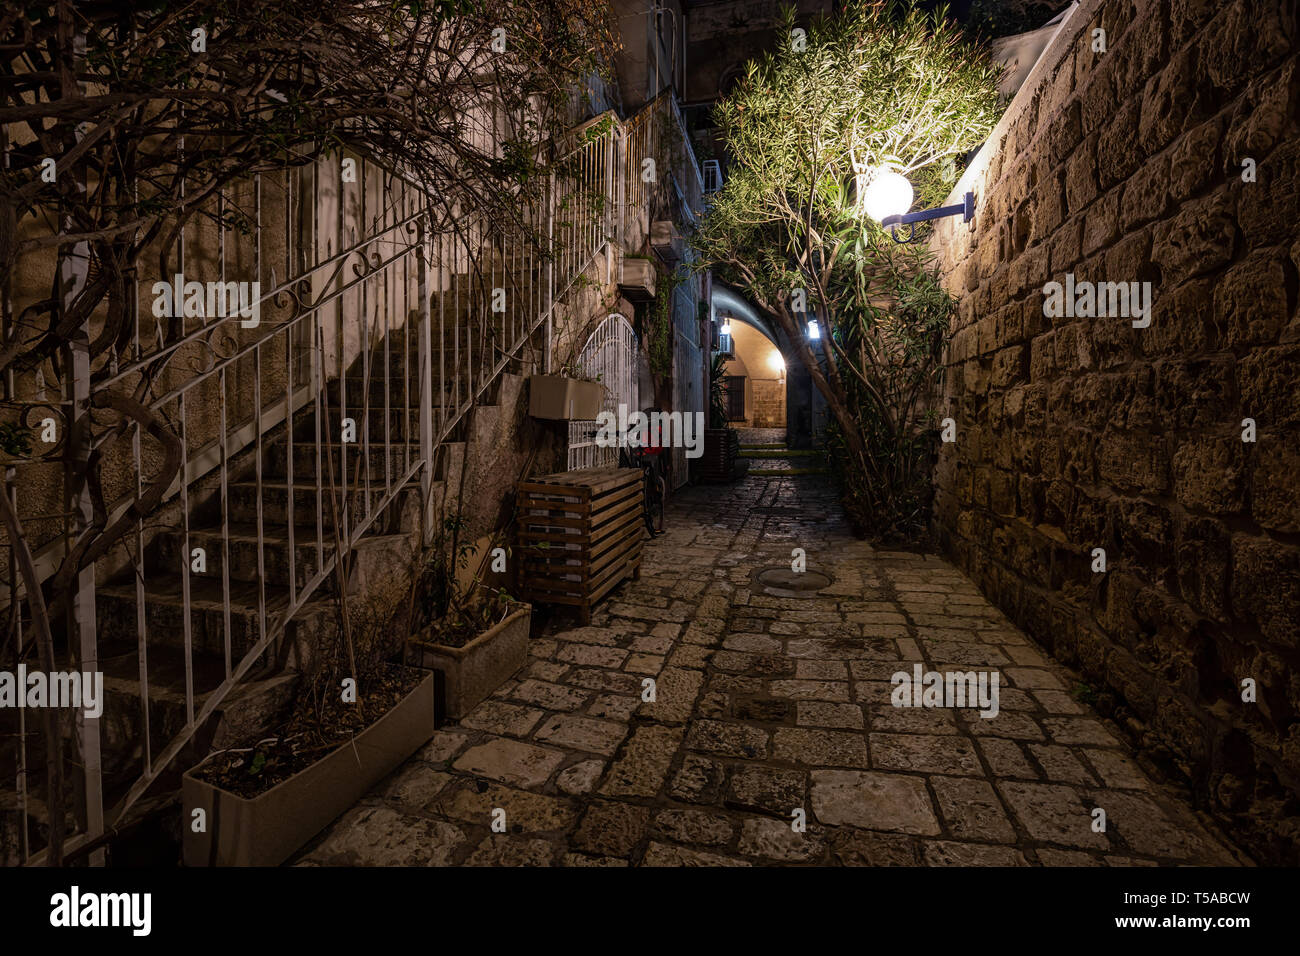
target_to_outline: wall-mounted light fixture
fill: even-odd
[[[891,170],[880,168],[860,174],[859,182],[861,209],[868,216],[878,221],[897,214],[905,213],[911,206],[914,194],[910,182],[902,175]]]
[[[820,331],[817,319],[813,319],[808,322],[807,332],[809,340],[820,340]]]
[[[974,193],[969,191],[964,194],[963,203],[905,214],[888,216],[881,221],[881,225],[890,229],[891,235],[895,242],[902,243],[916,242],[915,223],[958,215],[963,215],[963,222],[968,222],[973,218],[974,206]],[[897,231],[898,225],[909,225],[909,231],[906,238],[900,238]]]
[[[862,195],[862,207],[864,212],[889,230],[893,239],[900,244],[916,242],[915,223],[958,215],[963,215],[963,222],[969,222],[974,216],[974,192],[965,192],[963,203],[910,213],[906,212],[914,199],[911,185],[905,177],[893,171],[885,170],[876,173],[864,189]],[[907,238],[900,238],[897,228],[900,224],[909,226]]]
[[[727,355],[733,355],[733,343],[731,335],[731,324],[730,317],[724,316],[719,331],[717,346],[717,351],[722,354]]]

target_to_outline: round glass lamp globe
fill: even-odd
[[[878,172],[870,181],[863,192],[863,209],[866,215],[879,222],[890,216],[901,215],[907,212],[913,201],[913,190],[909,181],[899,173],[886,170]]]

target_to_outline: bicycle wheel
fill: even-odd
[[[653,518],[654,504],[654,489],[653,476],[647,468],[643,475],[643,519],[648,536],[652,538],[657,534]]]
[[[657,500],[653,506],[653,512],[654,516],[657,520],[657,526],[656,533],[663,533],[665,528],[665,519],[666,485],[663,478],[656,476],[655,496]]]

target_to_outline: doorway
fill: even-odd
[[[746,417],[745,408],[745,386],[746,376],[728,375],[725,379],[726,408],[728,421],[735,422],[744,422]]]

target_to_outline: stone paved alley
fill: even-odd
[[[298,860],[306,865],[1096,865],[1233,864],[1247,861],[1204,825],[1180,798],[1142,773],[1122,740],[1071,694],[1076,682],[1008,622],[957,569],[935,556],[875,551],[849,534],[830,488],[818,477],[750,477],[731,485],[686,488],[671,501],[667,534],[647,544],[641,578],[617,590],[584,628],[557,614],[531,646],[531,663],[460,724],[441,728],[426,747],[332,826]],[[894,708],[889,676],[916,663],[935,670],[997,669],[1001,674],[1000,714],[988,720],[973,710]],[[807,597],[770,597],[752,577],[761,569],[789,565],[794,547],[806,548],[809,570],[831,575],[833,584]],[[656,702],[641,703],[642,680],[657,680]],[[491,832],[493,809],[504,808],[508,833]],[[806,833],[791,828],[795,808],[806,811]],[[1092,812],[1105,809],[1106,833],[1094,832]]]

